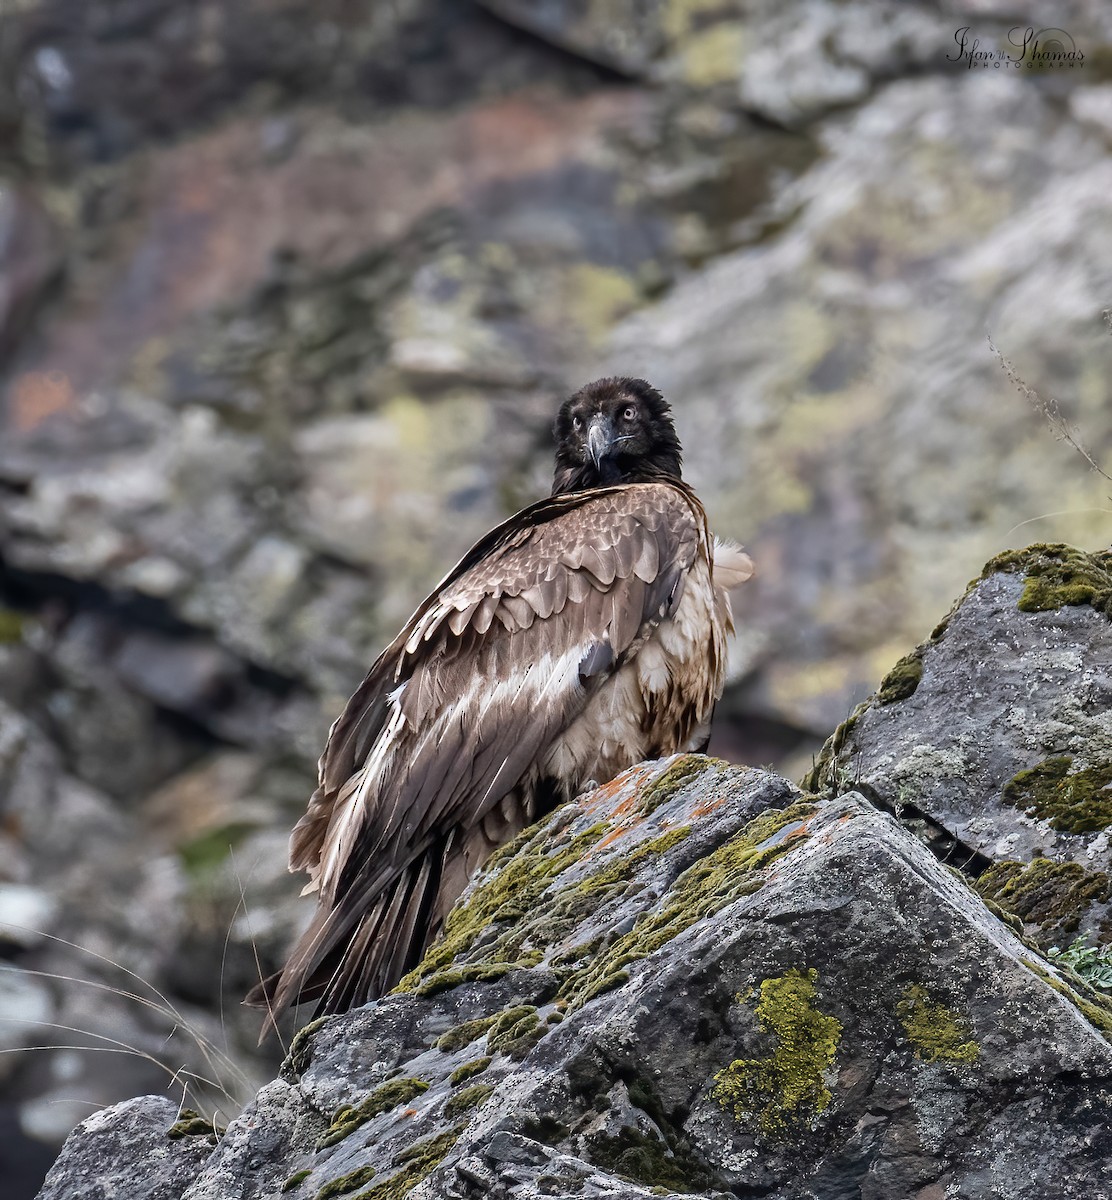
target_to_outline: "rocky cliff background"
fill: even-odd
[[[326,726],[411,606],[477,533],[548,487],[550,417],[561,394],[598,373],[645,374],[673,400],[692,478],[720,531],[748,543],[761,573],[738,597],[740,631],[715,749],[725,757],[802,775],[829,731],[914,647],[993,553],[1035,540],[1107,546],[1111,485],[1090,470],[1000,367],[986,335],[1108,466],[1112,445],[1107,325],[1112,236],[1112,18],[1105,4],[819,2],[786,7],[763,0],[485,0],[201,0],[1,0],[0,47],[0,944],[0,1172],[30,1196],[64,1134],[99,1105],[162,1088],[229,1117],[273,1070],[236,1002],[307,916],[284,869],[286,831],[305,801]],[[1080,66],[962,58],[954,31],[967,26],[983,52],[1020,57],[1023,31],[1053,28],[1042,45],[1082,51]]]

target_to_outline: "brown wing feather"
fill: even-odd
[[[428,913],[445,909],[439,886],[459,888],[461,844],[475,856],[475,829],[518,787],[552,741],[582,711],[591,692],[674,603],[706,532],[699,504],[681,484],[635,484],[549,499],[527,509],[479,542],[422,605],[374,666],[333,727],[320,762],[319,785],[291,838],[290,869],[309,871],[322,908],[290,957],[280,982],[262,985],[276,1013],[301,997],[322,995],[328,1012],[378,994],[424,946]]]

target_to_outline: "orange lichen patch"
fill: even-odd
[[[640,795],[636,792],[630,792],[632,793],[619,803],[613,811],[613,819],[617,820],[626,817],[632,813],[636,813],[640,804]]]
[[[645,821],[645,817],[639,817],[613,830],[598,841],[592,849],[592,853],[606,848],[623,837],[628,833],[635,829]]]
[[[715,811],[724,805],[727,801],[727,797],[722,797],[711,800],[701,801],[691,810],[690,815],[693,818],[699,818]]]
[[[594,790],[582,805],[583,812],[592,813],[626,788],[630,789],[630,796],[620,804],[613,815],[620,816],[630,805],[635,804],[642,780],[656,768],[649,764],[641,764],[632,768]]]

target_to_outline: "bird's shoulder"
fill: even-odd
[[[593,591],[608,591],[618,581],[634,577],[651,584],[666,570],[689,566],[700,544],[708,544],[705,518],[695,494],[678,482],[629,483],[550,497],[529,506],[492,531],[469,552],[418,609],[404,631],[402,660],[417,653],[444,628],[457,637],[469,628],[482,635],[499,623],[510,632],[560,613],[568,603],[580,603]]]

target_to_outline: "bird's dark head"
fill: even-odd
[[[580,389],[561,406],[554,427],[557,448],[553,494],[621,483],[655,481],[681,478],[681,450],[668,405],[659,392],[644,380],[614,377],[595,381]]]

